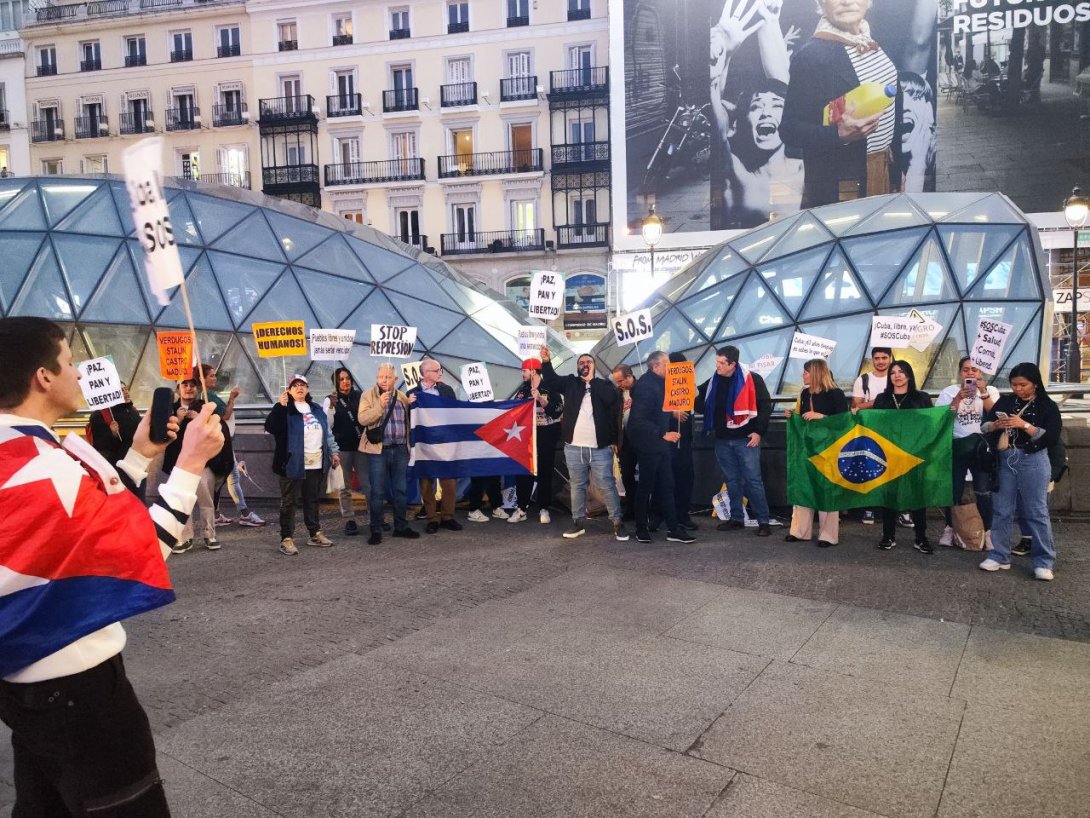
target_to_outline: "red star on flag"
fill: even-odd
[[[531,473],[536,473],[536,458],[534,426],[535,422],[534,401],[526,401],[496,417],[477,429],[475,433],[478,437],[521,465]]]

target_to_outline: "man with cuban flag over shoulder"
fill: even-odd
[[[160,498],[148,510],[133,492],[146,478],[148,465],[178,433],[177,418],[169,420],[164,442],[151,442],[150,412],[140,421],[130,449],[119,463],[111,464],[80,437],[70,433],[61,446],[50,426],[76,411],[82,399],[78,373],[63,330],[51,320],[33,317],[0,318],[0,513],[0,717],[12,732],[16,816],[169,816],[169,810],[158,772],[149,722],[126,676],[121,654],[127,638],[119,620],[170,603],[174,598],[164,561],[190,515],[204,463],[219,451],[224,441],[210,402],[191,423],[172,475],[159,489]]]
[[[739,349],[728,344],[716,351],[716,373],[699,388],[695,404],[696,412],[704,414],[704,434],[715,434],[715,456],[724,475],[730,501],[730,520],[718,525],[719,530],[742,529],[744,525],[743,497],[748,498],[750,510],[758,520],[758,536],[771,536],[770,514],[761,472],[760,459],[760,443],[768,427],[772,411],[772,401],[762,377],[739,362]]]

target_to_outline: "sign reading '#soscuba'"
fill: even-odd
[[[407,358],[412,357],[417,335],[417,328],[399,325],[391,325],[371,324],[371,331],[370,355],[374,357],[395,358]]]
[[[532,277],[529,298],[528,314],[532,317],[548,320],[553,320],[559,316],[563,307],[565,282],[563,277],[560,273],[547,271],[536,271]]]
[[[653,334],[653,324],[650,309],[643,309],[624,315],[617,315],[612,322],[612,326],[618,345],[626,345],[650,338]]]
[[[696,393],[695,372],[695,366],[693,361],[667,364],[665,390],[663,408],[663,412],[680,411],[693,411],[695,404]]]
[[[112,406],[124,402],[120,379],[113,361],[108,356],[80,362],[78,366],[81,391],[89,407],[93,410]]]
[[[256,323],[252,324],[252,330],[259,357],[305,356],[307,352],[307,343],[303,321],[283,321]]]
[[[493,391],[485,364],[481,362],[464,365],[461,369],[461,381],[469,402],[493,401]]]
[[[156,332],[159,355],[161,377],[170,381],[178,381],[191,377],[193,370],[193,336],[187,331]]]
[[[152,137],[141,141],[125,149],[122,154],[127,189],[137,236],[144,250],[145,267],[150,287],[161,306],[169,304],[166,290],[182,284],[184,276],[165,197],[161,188],[160,173],[162,154],[162,137]]]
[[[1013,325],[989,319],[980,319],[978,325],[978,332],[971,349],[971,357],[973,364],[988,374],[995,374],[998,370],[1006,343],[1013,330]]]
[[[311,360],[344,360],[351,354],[356,333],[355,329],[317,329],[311,328],[310,333]]]

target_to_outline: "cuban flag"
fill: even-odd
[[[415,477],[438,479],[481,476],[536,475],[536,435],[534,402],[514,400],[470,403],[419,392],[411,413],[412,440],[413,444],[410,463]]]
[[[0,676],[7,676],[110,624],[173,601],[173,594],[154,523],[142,503],[113,475],[88,468],[60,445],[41,427],[0,427]]]

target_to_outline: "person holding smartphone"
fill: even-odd
[[[965,355],[959,362],[959,381],[942,390],[936,400],[936,406],[948,406],[954,414],[952,456],[953,478],[952,505],[960,505],[964,493],[966,472],[971,474],[976,503],[985,531],[985,548],[991,550],[992,498],[991,494],[993,465],[979,455],[987,447],[980,429],[984,413],[992,408],[1000,396],[998,389],[985,383],[980,369],[974,365],[970,357]],[[938,544],[951,547],[955,541],[950,507],[943,507],[945,527]]]

